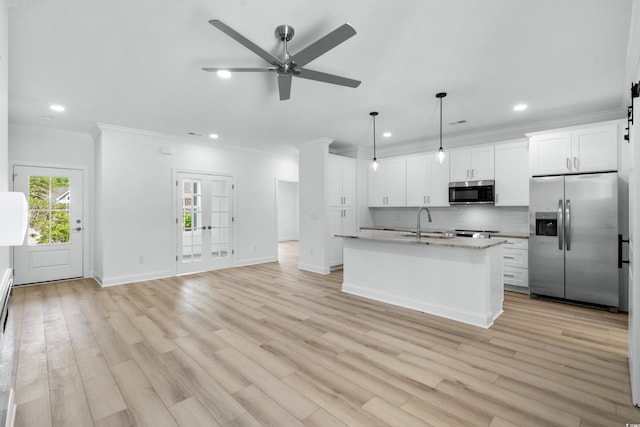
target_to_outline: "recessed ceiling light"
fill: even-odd
[[[514,112],[515,111],[522,111],[528,108],[526,104],[518,104],[513,107]]]
[[[214,139],[218,139],[219,137],[219,135],[214,133],[210,133],[212,134],[209,134],[209,138]]]
[[[222,78],[227,79],[231,77],[231,72],[227,70],[218,70],[216,74],[217,74],[218,77]]]
[[[64,106],[57,104],[53,104],[49,106],[52,111],[59,112],[63,112],[66,110]]]
[[[392,136],[392,133],[390,132],[384,132],[383,135],[383,137],[388,138]]]

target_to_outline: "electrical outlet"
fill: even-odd
[[[138,262],[139,264],[143,264],[144,262],[144,255],[143,257],[142,255],[138,257]]]

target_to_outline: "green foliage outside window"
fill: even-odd
[[[66,243],[70,240],[69,204],[65,195],[69,192],[69,178],[63,177],[30,176],[29,181],[30,239],[38,244]]]

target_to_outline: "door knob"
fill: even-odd
[[[73,229],[74,231],[78,232],[82,230],[82,227],[77,227]]]

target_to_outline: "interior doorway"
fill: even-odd
[[[299,241],[299,184],[297,181],[283,180],[277,180],[276,184],[277,226],[277,242],[295,241]],[[278,252],[278,260],[280,254]]]

